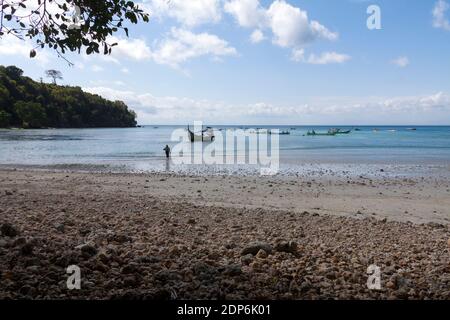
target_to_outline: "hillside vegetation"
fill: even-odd
[[[104,127],[136,127],[136,115],[123,101],[109,101],[97,95],[84,92],[80,87],[61,86],[57,85],[37,82],[23,75],[23,71],[15,66],[0,66],[0,128],[14,127],[25,128],[81,128]]]

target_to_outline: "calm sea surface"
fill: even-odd
[[[139,128],[109,129],[61,129],[39,130],[0,130],[0,166],[35,166],[89,170],[101,168],[110,170],[141,171],[174,171],[187,169],[180,166],[169,165],[165,160],[163,149],[166,144],[172,146],[176,143],[170,140],[173,130],[184,127],[168,126],[146,126]],[[313,129],[317,132],[325,132],[331,127],[280,126],[279,130],[289,130],[292,134],[280,136],[280,161],[282,170],[307,164],[336,165],[368,164],[385,165],[435,165],[447,167],[450,165],[450,127],[415,127],[417,131],[409,130],[413,127],[358,127],[359,131],[352,131],[349,135],[326,136],[304,136],[307,131]],[[271,128],[276,127],[252,126],[213,126],[218,129],[248,129],[256,127]],[[209,166],[203,166],[195,170],[209,170]],[[354,129],[354,127],[338,127],[344,129]]]

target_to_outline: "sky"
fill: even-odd
[[[149,0],[141,1],[140,6],[150,14],[150,22],[130,26],[129,39],[121,31],[110,40],[118,43],[111,56],[93,56],[70,54],[66,56],[75,66],[70,66],[51,51],[38,51],[36,58],[29,59],[30,43],[7,37],[0,39],[0,65],[16,65],[24,70],[25,74],[37,80],[50,68],[61,70],[64,78],[61,84],[79,86],[85,90],[113,100],[122,100],[138,114],[138,124],[184,124],[200,121],[210,124],[326,125],[330,124],[369,125],[450,125],[450,0],[381,0],[377,1],[355,0]],[[379,20],[375,20],[374,11],[367,9],[374,4],[379,10]],[[380,28],[368,28],[368,19],[372,23],[380,21]]]

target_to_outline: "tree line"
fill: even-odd
[[[16,127],[23,128],[81,128],[104,127],[136,127],[136,115],[123,101],[109,101],[97,95],[84,92],[80,87],[62,86],[33,81],[30,77],[23,76],[23,70],[14,66],[0,66],[0,128]]]

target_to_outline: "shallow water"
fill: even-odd
[[[172,131],[185,127],[169,126],[146,126],[141,128],[18,130],[0,130],[0,165],[11,167],[24,166],[49,167],[60,169],[91,171],[166,171],[198,173],[210,173],[243,174],[257,172],[260,167],[252,165],[175,165],[165,160],[163,149],[166,144],[172,146],[178,142],[171,141]],[[409,127],[359,127],[360,131],[353,131],[348,135],[305,137],[307,131],[313,129],[317,132],[325,132],[331,127],[322,127],[284,126],[280,127],[248,126],[217,126],[216,129],[249,129],[254,127],[275,128],[282,130],[289,130],[292,134],[279,136],[280,156],[280,172],[285,175],[314,169],[321,171],[331,167],[336,171],[346,170],[364,172],[382,166],[394,166],[403,173],[416,172],[424,166],[448,169],[450,165],[450,127],[417,127],[416,131],[409,130]],[[243,155],[246,150],[237,150],[238,155]],[[353,127],[339,127],[343,129],[353,129]]]

